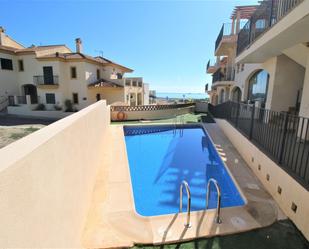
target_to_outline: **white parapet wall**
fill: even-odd
[[[221,119],[216,119],[216,122],[238,151],[243,158],[276,201],[284,212],[295,224],[308,240],[309,238],[309,192],[288,174],[278,165],[268,157],[245,137],[229,123],[225,120]],[[291,210],[294,203],[297,207],[296,211]]]
[[[194,111],[195,108],[194,105],[176,108],[170,107],[172,108],[159,109],[158,110],[156,105],[153,106],[153,110],[150,109],[152,109],[150,105],[148,106],[143,106],[129,107],[128,106],[128,110],[112,110],[111,113],[111,120],[114,121],[120,121],[141,120],[155,120],[172,118],[178,115],[181,115],[189,113]],[[142,110],[144,109],[149,109],[147,110]]]
[[[196,112],[207,113],[208,111],[208,102],[196,102],[195,110]]]
[[[106,105],[105,101],[100,101],[70,116],[60,120],[5,147],[0,150],[0,218],[1,222],[0,231],[0,248],[82,248],[81,240],[86,218],[88,214],[97,173],[103,161],[104,149],[108,142],[106,141],[110,120],[110,109]]]

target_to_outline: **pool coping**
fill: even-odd
[[[186,213],[170,215],[148,216],[141,216],[135,210],[134,199],[123,129],[123,125],[109,127],[110,144],[105,152],[106,158],[98,175],[97,183],[94,191],[92,204],[84,232],[83,243],[87,248],[111,248],[130,247],[136,244],[159,244],[190,240],[199,237],[209,237],[247,231],[257,228],[270,225],[278,219],[285,218],[278,206],[240,156],[234,151],[228,153],[235,154],[239,161],[236,172],[230,160],[224,161],[222,149],[229,150],[230,143],[216,124],[200,125],[190,124],[186,127],[201,127],[212,141],[218,154],[239,191],[246,202],[244,206],[222,208],[221,212],[223,223],[219,225],[215,223],[215,209],[191,212],[191,221],[192,227],[187,230],[184,226]],[[221,143],[220,151],[216,144]],[[164,124],[154,125],[149,126],[164,126]],[[139,124],[131,126],[142,126]]]

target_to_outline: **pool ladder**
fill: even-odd
[[[210,186],[212,182],[215,185],[217,193],[217,202],[216,215],[215,220],[217,224],[221,224],[222,222],[221,217],[220,219],[221,203],[221,191],[218,183],[214,178],[210,178],[208,181],[207,185],[206,204],[206,210],[207,210],[209,206]],[[191,227],[190,219],[191,211],[191,194],[189,185],[186,181],[182,181],[181,185],[180,186],[180,200],[179,213],[182,213],[183,201],[183,187],[185,187],[187,195],[187,214],[186,223],[183,225],[187,228]]]
[[[182,126],[185,124],[185,120],[184,116],[175,116],[174,120],[173,121],[174,128],[173,130],[173,134],[176,135],[177,133],[177,126],[178,124]],[[183,129],[180,129],[180,134],[182,137],[183,133]]]
[[[191,226],[190,221],[191,203],[191,195],[189,186],[187,182],[183,180],[180,186],[180,200],[179,213],[183,212],[182,211],[183,203],[183,187],[185,187],[187,195],[187,219],[185,225],[186,228],[190,228]]]
[[[221,190],[218,183],[214,178],[210,178],[208,181],[207,187],[206,204],[206,211],[208,208],[209,204],[210,188],[210,184],[213,183],[215,185],[217,193],[217,201],[216,216],[215,220],[217,224],[221,224],[222,222],[221,217],[220,219],[221,203]]]

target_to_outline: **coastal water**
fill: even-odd
[[[156,94],[158,98],[169,99],[188,99],[186,100],[193,99],[204,99],[208,98],[208,94],[204,93],[169,93],[159,92]]]

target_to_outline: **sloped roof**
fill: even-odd
[[[88,85],[88,87],[96,87],[113,88],[123,88],[123,86],[116,84],[117,83],[101,78],[103,79],[100,79],[95,82]]]
[[[92,57],[92,56],[81,53],[54,53],[49,55],[39,56],[36,58],[40,59],[59,58],[66,60],[86,59],[86,60],[97,63],[103,64],[106,66],[108,66],[109,65],[118,67],[127,72],[133,72],[133,70],[131,69],[116,63],[109,60],[100,56],[96,57]]]

